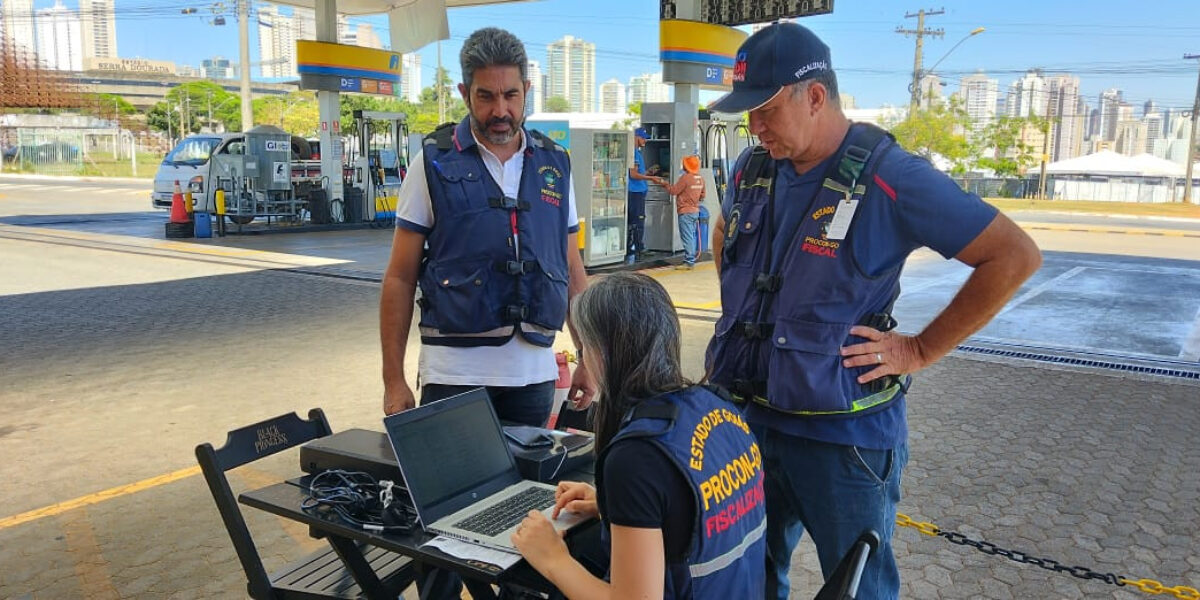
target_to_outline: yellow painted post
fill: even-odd
[[[215,191],[215,196],[214,203],[215,201],[216,214],[223,217],[226,213],[225,200],[225,194],[223,189],[219,189]]]

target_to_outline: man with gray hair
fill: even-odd
[[[399,194],[393,246],[383,281],[380,306],[385,415],[407,410],[416,404],[405,375],[404,357],[415,305],[420,306],[421,352],[418,369],[423,404],[433,402],[476,387],[485,387],[501,420],[543,427],[548,420],[558,372],[552,345],[566,318],[569,300],[587,285],[577,241],[578,222],[567,152],[546,137],[523,128],[525,100],[530,84],[526,76],[527,58],[522,42],[509,32],[491,27],[475,31],[464,43],[460,56],[463,81],[458,87],[469,113],[459,124],[444,124],[424,139],[423,149],[413,160]],[[576,368],[570,395],[578,409],[590,404],[593,388],[583,364]],[[423,580],[421,597],[458,597],[456,580],[432,592]]]
[[[758,436],[764,466],[768,557],[767,598],[788,598],[791,553],[805,531],[813,538],[825,577],[829,577],[841,557],[867,529],[878,533],[882,541],[863,571],[858,599],[890,599],[899,596],[899,574],[891,546],[902,472],[908,457],[905,397],[912,374],[934,363],[987,323],[1040,264],[1038,247],[1015,223],[920,158],[903,151],[882,129],[849,121],[841,110],[829,49],[812,31],[792,22],[767,26],[746,40],[736,53],[732,92],[709,106],[725,113],[748,112],[749,129],[761,143],[738,157],[711,246],[720,277],[722,310],[706,358],[712,381],[727,387],[746,404],[745,415]],[[891,311],[900,291],[899,276],[909,254],[923,245],[974,269],[956,297],[916,335],[898,334]]]

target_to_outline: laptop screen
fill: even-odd
[[[384,422],[400,467],[421,519],[427,525],[521,479],[503,437],[501,427],[486,392],[481,388],[387,417]]]

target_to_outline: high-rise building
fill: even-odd
[[[1044,79],[1040,70],[1032,69],[1025,74],[1022,78],[1013,82],[1009,88],[1006,101],[1006,114],[1010,117],[1044,116],[1047,99]]]
[[[1148,147],[1151,146],[1153,141],[1159,139],[1163,139],[1164,123],[1163,115],[1157,112],[1152,112],[1144,115],[1141,120],[1146,127],[1148,143]]]
[[[3,44],[18,52],[27,53],[31,59],[37,51],[34,21],[33,0],[1,0],[0,5],[0,25],[3,29]]]
[[[996,110],[999,84],[998,80],[986,77],[981,71],[977,73],[962,78],[960,90],[964,98],[964,106],[968,116],[974,128],[979,129],[989,124],[996,115]]]
[[[1144,122],[1132,119],[1118,121],[1115,145],[1115,151],[1129,156],[1133,156],[1147,152],[1148,147],[1147,128]]]
[[[258,21],[257,26],[261,77],[267,78],[291,77],[295,75],[294,47],[296,38],[290,18],[281,14],[278,6],[273,4],[265,4],[257,7]]]
[[[291,15],[283,14],[277,5],[265,4],[256,8],[258,15],[258,38],[261,76],[265,78],[292,78],[297,76],[297,64],[295,54],[296,40],[315,40],[315,12],[310,8],[291,8]],[[380,48],[382,43],[369,24],[350,25],[345,16],[339,15],[337,27],[338,42],[346,44]]]
[[[545,86],[543,74],[539,62],[534,60],[528,60],[526,72],[526,77],[530,83],[530,87],[526,97],[524,112],[526,116],[543,111],[545,95]]]
[[[1168,107],[1161,108],[1162,122],[1162,128],[1160,137],[1166,138],[1170,138],[1170,125],[1172,117],[1177,114]]]
[[[61,0],[56,0],[54,7],[37,11],[37,28],[38,57],[41,64],[50,69],[76,71],[82,71],[82,55],[81,22],[76,13],[62,5]]]
[[[549,78],[547,98],[558,96],[565,98],[572,112],[590,112],[596,109],[595,94],[596,87],[595,76],[595,45],[569,35],[550,44],[547,51],[547,63]]]
[[[260,71],[263,78],[284,78],[297,76],[297,65],[295,53],[296,40],[315,38],[315,18],[312,9],[293,8],[290,15],[282,14],[278,5],[266,4],[257,8],[258,20],[259,53],[261,62]]]
[[[81,22],[81,32],[83,56],[87,58],[118,58],[114,8],[114,0],[79,0],[79,7]]]
[[[383,42],[370,23],[361,23],[355,26],[355,40],[354,44],[363,47],[377,49],[383,49]],[[344,43],[351,43],[347,41]]]
[[[1096,134],[1099,139],[1106,141],[1115,141],[1117,137],[1117,124],[1120,119],[1119,112],[1119,107],[1123,103],[1121,90],[1114,88],[1101,92],[1099,99],[1099,117]]]
[[[662,83],[662,72],[651,74],[645,74],[631,77],[628,88],[628,99],[630,104],[649,102],[671,102],[672,86]]]
[[[602,83],[599,88],[600,106],[600,112],[610,113],[625,114],[627,107],[625,86],[619,82],[620,81],[614,78]]]
[[[1078,77],[1063,74],[1045,78],[1046,106],[1042,114],[1050,119],[1051,134],[1050,145],[1050,160],[1057,161],[1076,157],[1081,154],[1086,118],[1079,111],[1080,96],[1079,91],[1080,83]]]
[[[1153,114],[1158,112],[1156,104],[1152,99],[1148,99],[1143,103],[1142,117]]]
[[[215,56],[201,61],[201,72],[203,77],[207,79],[232,79],[235,75],[229,59],[219,56]]]
[[[918,107],[923,110],[931,109],[930,108],[944,103],[944,98],[942,92],[943,83],[938,75],[934,74],[928,74],[922,76],[919,82],[920,93]]]
[[[412,53],[402,55],[401,64],[401,96],[407,101],[415,104],[420,102],[422,87],[422,60],[420,55],[416,53]]]

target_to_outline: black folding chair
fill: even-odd
[[[293,412],[231,431],[222,447],[215,450],[210,443],[199,444],[195,450],[197,459],[248,580],[248,595],[256,600],[279,599],[359,598],[365,596],[335,547],[319,550],[268,576],[224,472],[332,433],[330,427],[321,409],[312,409],[305,421]],[[396,597],[413,581],[414,569],[409,558],[372,546],[360,545],[360,550],[379,580],[378,584],[392,597]]]
[[[863,533],[848,552],[843,557],[830,577],[818,592],[814,600],[854,600],[857,596],[862,574],[868,560],[877,549],[880,543],[879,535],[873,529]]]

